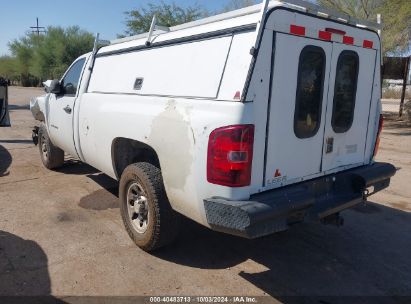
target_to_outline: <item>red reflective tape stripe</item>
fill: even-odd
[[[344,44],[348,44],[353,45],[354,43],[354,38],[349,36],[344,36],[343,38],[343,42]]]
[[[343,36],[347,33],[346,32],[338,29],[332,28],[326,28],[325,31],[328,32],[335,34],[337,34]]]
[[[320,37],[318,38],[324,40],[328,41],[331,41],[332,37],[332,33],[330,32],[323,31],[319,31],[318,37]]]
[[[373,48],[373,41],[365,40],[364,39],[363,46],[365,48]]]
[[[306,32],[306,28],[301,26],[294,25],[290,25],[290,33],[293,34],[303,36],[305,36]]]

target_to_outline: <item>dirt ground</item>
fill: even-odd
[[[383,296],[385,301],[395,303],[402,300],[398,296],[411,296],[411,127],[393,120],[387,121],[378,160],[391,162],[400,169],[393,179],[390,188],[372,197],[369,203],[343,213],[345,226],[338,228],[314,223],[299,225],[286,232],[252,241],[213,232],[187,220],[176,243],[153,255],[143,252],[131,242],[122,225],[117,202],[117,182],[89,167],[70,158],[65,167],[57,172],[49,171],[42,166],[37,148],[31,143],[31,128],[35,124],[28,107],[30,97],[42,94],[41,89],[27,89],[11,87],[9,92],[12,127],[0,129],[0,295],[53,295],[58,297],[77,296],[194,295],[268,295],[281,302],[295,303],[299,296],[318,296],[322,298],[337,296]],[[334,298],[320,303],[337,303]],[[374,303],[381,298],[372,298]],[[363,298],[366,303],[371,298]]]

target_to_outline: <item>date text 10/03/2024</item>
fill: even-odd
[[[237,296],[228,297],[222,296],[224,297],[197,296],[193,297],[187,296],[177,296],[165,297],[167,296],[161,297],[150,297],[149,300],[150,303],[259,303],[255,297],[251,297]]]

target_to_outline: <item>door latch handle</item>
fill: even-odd
[[[72,110],[68,104],[63,110],[68,114],[71,114]]]
[[[326,154],[332,153],[333,151],[334,142],[334,138],[330,137],[326,139]]]

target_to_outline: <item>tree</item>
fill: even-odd
[[[18,65],[16,58],[8,56],[3,56],[1,57],[0,58],[0,77],[3,77],[7,79],[14,80],[18,80],[19,78],[19,73],[17,63]]]
[[[371,20],[376,20],[377,9],[383,4],[383,0],[317,0],[320,5],[328,7],[343,13],[360,19]]]
[[[134,35],[148,32],[150,28],[153,16],[156,15],[159,25],[171,27],[177,25],[197,20],[207,15],[207,11],[198,6],[181,7],[174,3],[168,4],[161,2],[158,4],[154,3],[150,3],[143,7],[137,10],[132,10],[125,13],[127,15],[126,26],[127,26],[126,35]]]
[[[48,27],[46,35],[38,35],[30,33],[23,37],[15,40],[9,43],[9,47],[15,59],[18,72],[21,76],[22,85],[38,85],[42,80],[59,78],[73,61],[79,56],[92,50],[94,42],[94,38],[92,34],[82,30],[78,27],[70,27],[66,29],[59,27]]]
[[[383,46],[385,51],[399,55],[405,53],[410,50],[411,40],[411,4],[409,0],[385,0],[384,5],[377,11],[382,14],[383,24]]]
[[[403,53],[409,50],[411,41],[411,6],[408,0],[317,0],[318,5],[319,4],[360,19],[375,21],[378,13],[382,13],[383,25],[383,29],[382,33],[383,41],[383,53]]]
[[[254,5],[257,3],[256,0],[230,0],[223,9],[223,12],[228,12],[234,10],[243,8]]]
[[[33,50],[32,39],[29,37],[24,37],[19,40],[12,43],[8,45],[13,55],[15,56],[17,69],[20,75],[20,79],[23,85],[30,86],[29,79],[31,65],[34,54]]]

